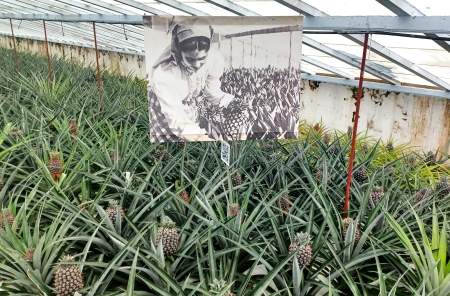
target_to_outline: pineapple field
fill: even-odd
[[[389,140],[371,138],[361,131],[357,138],[349,211],[343,220],[343,209],[351,140],[348,132],[335,131],[320,124],[299,122],[299,140],[269,140],[230,141],[231,149],[230,167],[221,162],[219,142],[174,143],[162,144],[150,143],[146,83],[131,76],[125,77],[102,71],[103,89],[98,91],[96,70],[57,59],[52,60],[53,82],[49,83],[46,58],[21,52],[16,72],[13,50],[0,49],[0,131],[0,295],[144,295],[217,296],[296,295],[421,295],[446,296],[450,294],[450,272],[448,240],[448,218],[450,195],[448,156],[440,151],[425,151]]]

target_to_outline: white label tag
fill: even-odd
[[[230,145],[227,143],[223,141],[221,141],[221,160],[224,161],[227,166],[229,166],[230,154]]]

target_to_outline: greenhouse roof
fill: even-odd
[[[365,78],[385,83],[385,88],[406,92],[413,86],[416,93],[435,95],[450,98],[450,1],[434,0],[332,0],[243,0],[237,1],[219,0],[58,0],[1,0],[0,5],[0,35],[11,35],[11,22],[16,37],[44,40],[43,19],[46,24],[48,41],[87,47],[94,47],[93,29],[91,22],[96,22],[97,41],[100,49],[144,55],[142,15],[192,15],[231,16],[235,15],[250,16],[285,16],[301,14],[305,16],[303,47],[302,69],[310,79],[351,85],[355,85],[359,76],[364,33],[371,32]],[[419,38],[425,36],[435,40]],[[394,33],[403,33],[406,37]],[[326,32],[334,34],[317,34]],[[384,35],[389,32],[395,35]]]

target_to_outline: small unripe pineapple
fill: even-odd
[[[326,133],[322,138],[323,143],[326,145],[328,145],[331,139],[330,134],[328,133]]]
[[[232,179],[232,183],[233,187],[234,187],[238,186],[242,184],[242,178],[240,173],[236,173],[230,178]],[[225,180],[224,182],[224,186],[227,187],[228,187],[228,180]]]
[[[367,171],[366,167],[363,166],[354,172],[354,177],[356,181],[360,183],[364,182],[367,178]]]
[[[370,193],[370,198],[369,205],[368,203],[369,208],[375,207],[382,198],[384,196],[384,192],[382,188],[380,187],[375,186]]]
[[[214,279],[212,284],[208,284],[211,286],[210,292],[213,294],[219,294],[224,289],[228,286],[226,282],[227,281]],[[229,290],[228,290],[222,295],[227,296],[233,296],[236,294],[234,294]]]
[[[440,180],[436,185],[436,191],[440,197],[444,197],[450,194],[450,186],[449,179],[447,176],[443,176]]]
[[[171,156],[167,149],[163,146],[159,146],[157,150],[155,151],[154,156],[155,160],[160,161],[166,161],[170,159],[171,157]]]
[[[319,169],[316,173],[315,176],[315,180],[318,182],[322,182],[324,174],[324,173],[323,169]],[[326,184],[328,184],[331,179],[331,174],[328,170],[327,175],[325,181]]]
[[[427,165],[431,166],[436,165],[436,154],[431,151],[428,151],[425,156],[425,160],[424,160]]]
[[[119,205],[117,200],[112,200],[109,202],[109,206],[105,211],[109,218],[112,222],[115,225],[117,217],[117,213],[119,212],[122,220],[124,219],[124,211],[122,207],[122,206]]]
[[[409,168],[414,168],[416,162],[416,158],[412,155],[410,156],[409,156],[407,160],[407,164]]]
[[[179,197],[185,201],[185,202],[190,204],[190,199],[189,195],[186,190],[181,191],[178,195]],[[186,211],[186,206],[184,207],[185,209]]]
[[[270,141],[266,143],[265,148],[266,151],[272,151],[274,148],[274,143],[271,141]]]
[[[5,218],[10,227],[14,223],[15,217],[10,213],[8,209],[2,209],[0,217],[0,228],[5,229],[4,218]]]
[[[290,200],[289,191],[285,191],[278,199],[278,204],[282,211],[286,212],[286,213],[290,211],[291,206],[290,205]]]
[[[177,250],[179,242],[179,234],[176,228],[175,227],[175,223],[172,221],[167,221],[165,224],[158,228],[156,236],[156,247],[158,246],[160,241],[162,241],[163,253],[168,256],[173,255]]]
[[[115,160],[115,151],[114,149],[110,149],[110,158],[111,162],[114,162]],[[117,156],[117,161],[118,161],[122,160],[120,153],[118,151]]]
[[[35,253],[35,248],[29,248],[27,252],[24,255],[25,259],[28,261],[33,261],[34,251]]]
[[[387,145],[386,146],[386,150],[390,152],[394,150],[393,142],[392,141],[388,141]]]
[[[76,135],[78,127],[76,120],[70,120],[69,125],[69,133],[72,135]]]
[[[74,256],[66,255],[61,260],[60,266],[56,270],[54,276],[54,287],[55,291],[58,296],[72,296],[83,288],[83,277],[80,269],[77,265],[71,264],[67,264],[74,260]]]
[[[419,203],[423,201],[426,202],[428,202],[428,198],[431,193],[432,193],[430,188],[422,188],[416,193],[414,197],[414,201],[415,203]]]
[[[352,137],[353,133],[353,127],[349,126],[347,131],[347,135],[348,137]]]
[[[22,131],[23,130],[21,130],[17,128],[13,128],[9,133],[9,135],[13,140],[17,142],[18,141],[22,139],[24,135]]]
[[[49,160],[48,168],[53,179],[56,181],[61,177],[62,171],[62,163],[60,159],[60,153],[56,151],[52,151],[51,153],[50,151],[50,162]]]
[[[311,238],[309,234],[308,233],[300,232],[301,233],[297,233],[293,243],[291,243],[289,247],[289,254],[290,254],[296,250],[300,245],[305,244],[303,247],[301,247],[296,255],[299,267],[301,269],[306,268],[304,267],[309,266],[312,260],[312,255]]]
[[[343,224],[343,229],[342,234],[344,242],[347,234],[348,230],[350,224],[354,223],[354,222],[353,218],[346,218],[342,220]],[[355,231],[355,235],[354,240],[355,238],[355,243],[358,243],[361,237],[361,232],[357,224],[356,227]]]
[[[233,203],[229,205],[230,213],[231,216],[235,216],[238,215],[241,210],[240,205],[237,203]]]
[[[0,192],[2,190],[4,186],[4,182],[3,179],[0,178]]]

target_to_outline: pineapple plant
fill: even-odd
[[[287,213],[288,212],[289,212],[291,207],[290,204],[290,200],[289,191],[285,191],[278,199],[278,204],[282,211]]]
[[[10,137],[15,141],[17,142],[18,141],[22,139],[24,135],[22,131],[21,130],[17,128],[13,128],[9,133],[9,137]]]
[[[211,287],[210,292],[213,294],[220,294],[224,288],[225,289],[228,286],[226,282],[227,281],[214,279],[213,282],[214,283],[209,284]],[[224,294],[221,295],[226,296],[233,296],[236,294],[233,294],[230,290],[226,290]]]
[[[312,260],[312,255],[311,238],[309,234],[307,233],[301,232],[296,234],[294,241],[290,244],[289,249],[289,254],[290,254],[296,250],[300,245],[303,245],[299,250],[296,255],[299,267],[301,269],[306,268],[304,267],[309,266]]]
[[[242,128],[244,128],[244,132],[246,130],[248,125],[250,122],[250,115],[249,108],[246,102],[234,99],[228,106],[228,107],[223,109],[223,130],[224,134],[232,136],[240,134]]]
[[[52,151],[51,153],[50,151],[50,160],[48,166],[48,168],[52,177],[55,181],[58,181],[61,176],[62,172],[62,163],[60,159],[60,153],[56,151]]]
[[[53,286],[55,291],[58,296],[73,296],[76,292],[80,292],[83,287],[83,277],[80,268],[76,265],[69,263],[74,261],[74,256],[66,255],[62,257],[60,264],[57,268],[54,274],[54,284]]]
[[[322,181],[324,176],[324,172],[323,169],[319,169],[316,173],[315,175],[315,179],[317,182],[321,182]],[[328,170],[325,182],[327,185],[331,179],[331,174]]]
[[[450,194],[450,184],[448,176],[443,176],[436,185],[436,190],[437,194],[441,197],[444,197]]]
[[[114,162],[115,158],[115,151],[114,149],[110,149],[110,158],[111,162],[115,163]],[[118,161],[122,160],[120,153],[118,151],[117,156],[117,161]]]
[[[330,134],[328,133],[326,133],[322,138],[323,143],[326,145],[328,145],[331,139]]]
[[[430,188],[421,188],[414,196],[414,203],[419,203],[423,201],[428,202],[428,198],[430,195],[432,193]]]
[[[374,208],[383,197],[385,193],[381,187],[376,186],[374,187],[373,187],[370,193],[370,197],[369,208]]]
[[[367,172],[367,168],[364,166],[361,167],[355,171],[353,175],[354,175],[355,180],[360,183],[364,182],[367,178],[368,177]]]
[[[3,209],[2,209],[0,217],[0,228],[5,229],[4,219],[6,219],[6,221],[11,227],[14,222],[15,218],[10,212],[9,209],[5,209],[7,208]]]
[[[122,220],[124,219],[124,211],[122,207],[122,206],[119,205],[117,200],[112,200],[110,201],[109,202],[109,206],[105,211],[109,218],[115,226],[116,222],[117,216],[118,211],[119,212]]]
[[[353,218],[346,218],[342,220],[343,226],[343,227],[342,235],[344,242],[348,231],[348,229],[350,224],[354,223],[354,222]],[[358,243],[361,237],[361,232],[358,226],[359,225],[356,225],[355,234],[355,238],[354,236],[355,243]]]
[[[78,127],[76,120],[70,120],[69,125],[69,133],[74,136],[75,135],[76,135]]]
[[[164,255],[169,256],[174,254],[177,250],[179,242],[179,234],[176,228],[175,229],[175,224],[173,221],[167,220],[163,225],[158,228],[156,236],[156,246],[158,246],[160,241],[162,242],[163,251]]]
[[[408,167],[412,169],[412,167],[413,169],[416,163],[416,157],[412,155],[410,155],[407,160],[407,163]]]
[[[35,253],[35,248],[29,248],[25,254],[24,255],[25,259],[28,261],[33,261],[34,251]]]
[[[171,157],[171,156],[167,149],[163,146],[159,146],[157,150],[155,151],[154,156],[155,160],[160,161],[166,161],[170,159]]]

